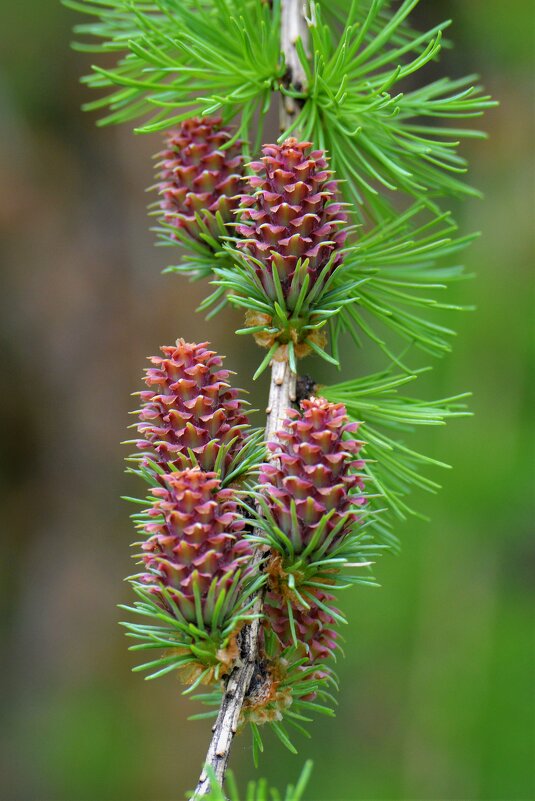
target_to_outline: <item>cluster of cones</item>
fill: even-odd
[[[159,154],[158,190],[163,221],[200,242],[206,229],[217,239],[220,221],[227,227],[229,236],[235,237],[235,245],[252,263],[267,297],[274,301],[277,297],[275,283],[278,279],[287,297],[298,262],[306,260],[311,288],[326,267],[330,273],[341,263],[341,251],[346,238],[347,217],[342,203],[337,200],[337,185],[323,150],[312,150],[312,143],[289,138],[280,145],[264,145],[262,159],[248,164],[251,174],[246,174],[241,141],[233,138],[231,129],[222,125],[220,118],[189,119],[166,136],[166,148]]]
[[[231,594],[238,609],[241,590],[251,578],[251,526],[238,502],[236,488],[222,484],[241,454],[250,426],[241,392],[231,386],[221,358],[206,346],[178,340],[174,346],[164,347],[146,371],[137,422],[140,466],[153,477],[152,502],[145,515],[140,557],[145,571],[135,578],[167,613],[177,612],[185,622],[210,629],[221,593]],[[242,153],[242,144],[218,118],[190,119],[166,136],[166,146],[159,159],[160,210],[167,226],[201,243],[207,230],[215,239],[226,226],[238,249],[251,262],[268,299],[275,300],[277,291],[290,292],[296,269],[305,262],[310,285],[340,264],[347,220],[342,203],[337,201],[337,186],[324,153],[292,138],[279,145],[265,145],[262,158],[246,167]],[[344,406],[318,398],[302,401],[300,411],[290,409],[283,428],[268,445],[270,459],[261,465],[257,488],[277,529],[290,541],[293,558],[318,553],[327,558],[358,521],[363,498],[358,453],[362,444],[353,437],[358,425],[348,422]],[[289,577],[282,557],[273,549],[267,560],[267,583],[262,644],[275,639],[279,656],[293,648],[302,658],[302,669],[321,678],[323,665],[337,647],[336,617],[332,591],[312,581],[306,585],[306,597]]]
[[[252,549],[243,537],[245,526],[232,490],[221,487],[223,477],[242,447],[249,425],[241,393],[228,383],[230,372],[222,368],[222,358],[206,347],[208,343],[190,344],[179,338],[175,345],[161,348],[162,355],[151,359],[152,365],[145,372],[146,389],[140,393],[141,404],[137,427],[140,437],[136,443],[141,452],[141,466],[154,472],[160,485],[150,490],[155,499],[147,514],[154,520],[144,527],[146,538],[142,545],[142,560],[148,571],[138,578],[165,608],[170,597],[187,621],[198,622],[198,604],[203,622],[209,625],[217,597],[233,585],[237,572],[244,573]]]

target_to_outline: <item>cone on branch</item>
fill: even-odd
[[[304,553],[311,562],[319,551],[325,559],[343,540],[360,520],[359,509],[365,504],[363,477],[358,471],[364,467],[364,461],[357,458],[363,444],[352,437],[358,428],[359,423],[349,423],[344,405],[331,403],[321,397],[301,401],[300,411],[290,410],[283,429],[277,432],[276,440],[267,444],[273,456],[270,462],[261,466],[259,481],[264,508],[286,539],[278,543],[276,532],[266,541],[283,555],[283,559],[292,561]]]
[[[216,241],[225,231],[223,226],[233,220],[233,214],[239,203],[238,194],[244,170],[243,143],[239,138],[223,149],[233,138],[232,129],[222,124],[221,117],[195,117],[184,121],[178,128],[167,133],[164,150],[157,156],[159,170],[157,187],[160,197],[159,207],[163,213],[163,221],[176,230],[176,235],[181,238],[183,233],[195,240],[206,243],[204,227]]]
[[[245,254],[253,257],[257,275],[268,297],[277,301],[277,278],[290,310],[298,298],[304,278],[308,274],[309,288],[313,287],[320,277],[325,280],[342,261],[341,251],[346,238],[347,215],[344,210],[346,204],[337,201],[337,187],[324,150],[313,150],[311,142],[300,142],[292,136],[280,145],[264,145],[262,159],[249,165],[255,174],[245,178],[250,192],[241,196],[240,219],[235,231],[242,237],[235,246]],[[305,262],[306,267],[295,282],[296,268]],[[327,275],[321,275],[328,265]]]
[[[281,595],[272,590],[267,594],[265,610],[268,624],[277,635],[283,648],[290,647],[296,643],[304,649],[310,664],[327,660],[332,657],[337,647],[336,642],[338,637],[335,618],[326,610],[335,599],[333,595],[316,589],[311,595],[322,603],[322,607],[311,602],[308,609],[297,603],[291,605],[291,612]]]
[[[218,703],[219,710],[195,798],[222,797],[232,738],[243,722],[251,721],[255,762],[263,748],[257,724],[270,721],[281,742],[294,751],[285,724],[301,729],[311,710],[331,712],[328,684],[337,684],[328,664],[335,652],[337,612],[331,593],[352,583],[373,583],[355,576],[341,578],[342,567],[370,566],[369,556],[395,539],[378,514],[386,504],[399,519],[412,511],[404,499],[411,485],[433,489],[438,485],[420,474],[420,468],[434,461],[412,450],[396,433],[465,413],[458,395],[435,404],[392,395],[420,371],[404,365],[401,377],[387,370],[324,390],[333,402],[311,397],[282,424],[279,411],[289,405],[293,382],[281,374],[298,375],[297,361],[312,353],[338,366],[340,336],[349,334],[358,345],[366,337],[397,365],[401,364],[395,336],[437,356],[448,350],[451,331],[430,318],[429,310],[459,309],[434,295],[461,276],[462,268],[449,260],[473,238],[458,234],[442,198],[478,194],[458,177],[467,167],[456,140],[481,135],[461,123],[495,104],[470,77],[436,77],[428,85],[412,78],[438,58],[448,20],[419,33],[407,17],[416,2],[321,3],[285,2],[112,3],[96,0],[85,10],[97,20],[79,29],[97,40],[81,46],[103,54],[105,70],[97,65],[87,83],[105,94],[86,108],[108,108],[103,122],[114,123],[144,118],[141,130],[152,133],[174,124],[187,114],[221,113],[221,117],[193,117],[168,134],[158,167],[160,232],[165,244],[185,244],[185,259],[166,270],[196,278],[209,277],[213,290],[200,307],[214,315],[227,301],[245,311],[245,327],[236,333],[252,335],[266,351],[254,377],[273,364],[267,430],[278,431],[257,483],[250,481],[249,436],[242,402],[214,353],[180,340],[149,368],[139,413],[139,473],[152,485],[150,509],[133,516],[144,537],[141,557],[145,572],[130,581],[138,597],[133,609],[142,622],[126,626],[136,649],[163,649],[165,655],[142,666],[155,676],[189,668],[192,687],[228,677],[199,700]],[[277,105],[285,131],[303,131],[331,154],[291,137],[279,145],[267,145],[246,179],[242,150],[257,149],[267,116]],[[372,460],[364,467],[381,501],[371,499],[370,528],[360,526],[365,501],[356,429],[340,400],[356,415],[365,417]],[[347,246],[348,206],[338,201],[332,162],[354,216],[370,228]],[[243,144],[221,120],[239,119]],[[235,481],[246,463],[246,493]],[[416,201],[410,207],[393,201],[399,194]],[[237,499],[251,517],[244,521]]]
[[[150,459],[167,472],[169,463],[178,468],[192,464],[191,453],[203,471],[213,471],[217,466],[220,477],[224,476],[246,444],[250,424],[245,411],[246,402],[240,397],[240,391],[231,387],[228,382],[231,372],[222,368],[222,358],[207,347],[208,343],[194,344],[178,339],[175,345],[161,347],[162,356],[151,357],[152,366],[146,369],[144,381],[149,388],[139,393],[141,404],[137,426],[140,437],[135,443],[142,454],[142,464]]]
[[[215,473],[194,468],[170,473],[162,477],[163,487],[152,488],[153,504],[147,511],[147,519],[141,527],[147,539],[141,544],[141,556],[146,572],[136,577],[163,609],[172,612],[174,603],[185,621],[210,628],[214,623],[215,608],[225,609],[227,614],[217,623],[221,626],[242,600],[243,585],[238,579],[244,574],[251,555],[251,545],[243,538],[245,523],[238,510],[232,490],[222,489]]]

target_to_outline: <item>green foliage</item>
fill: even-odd
[[[227,774],[225,790],[217,786],[212,768],[207,768],[208,775],[212,782],[213,786],[209,794],[205,797],[207,801],[303,801],[305,791],[310,779],[313,765],[312,760],[307,760],[295,785],[289,785],[283,795],[275,789],[270,787],[265,779],[249,783],[245,795],[240,794],[235,780],[231,770]]]
[[[170,610],[165,612],[137,580],[135,576],[128,578],[138,599],[133,606],[121,605],[122,610],[150,619],[151,623],[134,624],[130,622],[121,624],[127,629],[127,636],[138,641],[130,647],[131,652],[158,649],[158,657],[133,668],[134,672],[148,671],[147,679],[153,679],[177,670],[188,685],[184,693],[192,693],[201,683],[212,682],[221,678],[221,671],[229,666],[219,656],[231,645],[231,636],[242,621],[251,621],[255,617],[247,614],[252,604],[251,597],[258,589],[261,582],[252,583],[245,589],[240,584],[241,575],[237,571],[232,587],[227,591],[222,591],[217,597],[212,592],[212,606],[214,610],[210,627],[206,627],[200,612],[195,623],[190,622],[185,619],[169,593],[162,590]],[[236,612],[237,602],[241,603],[240,612]]]
[[[344,303],[339,320],[334,320],[331,327],[331,338],[336,355],[337,334],[347,329],[358,346],[363,335],[378,345],[388,358],[399,365],[399,360],[385,339],[384,334],[388,329],[399,337],[402,345],[412,345],[434,356],[439,356],[450,350],[450,339],[456,333],[427,317],[439,310],[455,311],[464,308],[442,301],[439,297],[449,285],[463,278],[463,268],[453,260],[476,236],[455,237],[457,227],[446,213],[430,219],[422,215],[422,204],[416,204],[405,212],[363,234],[348,248],[340,278],[347,286],[347,295],[354,303]]]
[[[325,533],[333,513],[325,515],[315,530],[314,535],[303,551],[296,553],[293,542],[299,538],[299,525],[295,501],[291,507],[294,530],[289,536],[279,527],[271,510],[261,494],[255,493],[257,508],[248,510],[255,521],[255,533],[247,538],[252,542],[267,546],[275,553],[280,555],[290,590],[296,597],[302,607],[309,608],[310,592],[315,589],[342,589],[355,584],[377,586],[369,572],[362,576],[362,568],[369,568],[372,561],[381,555],[381,550],[367,524],[370,513],[363,509],[360,522],[349,534],[333,545],[350,518],[350,513],[341,517],[326,538]],[[361,569],[356,575],[351,572],[354,567]]]
[[[247,310],[257,318],[259,314],[266,316],[267,320],[238,330],[237,334],[264,334],[272,343],[255,374],[255,379],[267,368],[274,354],[281,344],[288,345],[290,366],[296,373],[298,352],[294,342],[301,342],[325,360],[338,365],[337,361],[316,342],[312,334],[325,326],[330,318],[338,314],[346,303],[352,303],[351,291],[354,287],[352,283],[342,281],[337,277],[342,271],[341,267],[332,271],[332,263],[328,262],[315,284],[310,288],[310,277],[307,272],[308,260],[299,261],[288,293],[284,296],[276,266],[272,268],[277,297],[274,301],[267,297],[254,268],[255,260],[251,257],[244,258],[236,251],[234,264],[229,267],[214,267],[215,284],[225,291],[226,297],[233,305]],[[217,293],[212,299],[218,300]]]
[[[77,26],[76,34],[97,39],[96,43],[76,46],[100,54],[113,52],[118,54],[117,64],[109,70],[96,66],[85,82],[93,88],[111,90],[106,96],[85,106],[87,110],[108,109],[102,124],[123,122],[151,116],[141,129],[145,132],[163,130],[194,115],[222,112],[225,122],[239,114],[241,121],[236,135],[249,141],[249,131],[256,114],[264,117],[269,107],[271,91],[284,74],[284,62],[280,59],[278,13],[266,4],[244,0],[218,0],[214,3],[177,0],[126,3],[122,0],[105,0],[82,2],[65,0],[66,6],[98,18],[96,22]]]
[[[365,451],[366,464],[364,470],[369,479],[368,486],[369,494],[376,493],[371,499],[371,508],[380,508],[382,512],[371,519],[371,526],[377,530],[380,537],[396,548],[396,541],[388,530],[396,518],[403,520],[409,515],[417,514],[406,499],[410,492],[416,488],[435,493],[441,486],[423,473],[427,468],[435,466],[447,468],[447,464],[414,450],[405,443],[405,434],[413,432],[416,427],[444,425],[450,419],[468,415],[464,401],[470,395],[466,393],[454,397],[428,402],[398,394],[399,388],[415,380],[421,372],[395,374],[392,368],[363,378],[350,380],[339,384],[320,388],[320,393],[332,402],[344,403],[351,419],[363,422],[359,432],[366,444]]]
[[[286,83],[284,58],[280,51],[280,0],[270,4],[249,0],[125,2],[121,0],[63,0],[67,6],[96,18],[94,22],[77,26],[76,34],[91,41],[76,47],[100,54],[116,53],[117,63],[108,69],[96,66],[85,82],[94,89],[109,91],[105,96],[86,105],[87,110],[107,110],[103,124],[150,118],[138,129],[145,132],[163,130],[195,114],[222,113],[225,122],[239,116],[238,135],[248,142],[254,125],[259,133],[252,150],[256,153],[262,140],[263,120],[278,92],[297,96],[302,111],[281,138],[294,129],[331,154],[334,170],[344,180],[348,198],[378,221],[391,216],[390,192],[397,190],[424,201],[436,210],[436,197],[476,193],[458,177],[467,171],[466,161],[456,152],[461,138],[483,136],[478,130],[436,124],[437,119],[458,121],[479,116],[494,103],[475,85],[476,75],[454,80],[443,78],[413,90],[410,77],[438,58],[448,20],[423,33],[414,32],[405,21],[419,0],[404,0],[394,11],[387,0],[368,0],[364,2],[310,3],[310,60],[301,45],[300,56],[307,75],[307,89],[298,92]],[[344,23],[342,33],[321,20],[324,8]]]
[[[305,136],[329,151],[337,174],[347,178],[347,196],[358,206],[365,204],[376,220],[389,218],[393,210],[388,198],[388,192],[398,190],[426,201],[432,208],[436,208],[433,198],[445,195],[477,194],[457,177],[467,171],[466,161],[456,152],[461,138],[483,136],[479,131],[435,125],[435,119],[461,120],[479,116],[493,103],[474,82],[476,75],[454,80],[444,78],[412,90],[407,78],[438,58],[442,45],[442,33],[450,21],[443,22],[420,35],[405,25],[406,19],[420,0],[405,0],[394,9],[387,0],[372,0],[366,3],[355,1],[338,4],[336,10],[344,25],[342,35],[321,20],[321,7],[330,7],[330,2],[313,4],[316,23],[310,27],[312,64],[302,52],[302,62],[307,71],[308,87],[298,124]]]
[[[281,649],[277,638],[268,628],[264,628],[265,640],[264,647],[266,660],[274,672],[273,678],[277,685],[270,698],[256,705],[249,703],[242,708],[241,723],[246,724],[251,730],[253,762],[257,768],[265,746],[261,729],[267,726],[282,744],[293,754],[299,753],[293,740],[296,734],[307,738],[311,736],[305,726],[313,721],[312,715],[334,716],[337,702],[332,690],[338,690],[338,680],[332,668],[324,663],[312,665],[301,649],[294,646]],[[216,719],[222,698],[222,688],[216,686],[209,692],[198,693],[191,698],[211,708],[210,711],[194,714],[189,720]],[[346,622],[340,615],[340,622]]]
[[[213,278],[218,266],[231,268],[233,264],[232,254],[227,247],[228,232],[218,212],[215,216],[215,222],[220,232],[220,236],[216,239],[200,215],[195,216],[200,229],[199,240],[195,240],[179,228],[162,222],[152,230],[156,232],[158,240],[157,244],[164,247],[180,247],[181,262],[168,266],[163,272],[178,274],[195,280]],[[203,305],[203,310],[214,306],[211,311],[210,316],[214,315],[222,307],[216,301],[223,297],[223,306],[226,302],[225,294],[222,290],[214,297],[210,296]],[[160,214],[159,208],[155,213]]]

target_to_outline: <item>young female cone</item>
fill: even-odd
[[[322,398],[312,398],[301,402],[301,411],[290,410],[284,428],[277,432],[276,441],[267,444],[273,455],[272,462],[262,465],[259,479],[261,492],[274,520],[290,540],[295,555],[302,553],[318,531],[322,532],[316,543],[317,549],[329,538],[325,556],[339,543],[359,520],[358,510],[365,502],[362,477],[354,471],[364,467],[364,462],[356,458],[364,443],[344,436],[357,431],[358,423],[348,423],[345,405],[331,403]]]
[[[162,475],[163,486],[151,490],[154,500],[147,514],[155,522],[147,522],[142,526],[147,538],[141,545],[142,551],[141,557],[147,571],[136,579],[145,585],[163,608],[170,612],[167,596],[171,598],[186,621],[199,624],[199,612],[202,619],[202,625],[210,626],[218,600],[223,592],[234,594],[236,603],[240,600],[239,584],[235,581],[237,570],[244,571],[251,555],[251,546],[243,538],[245,523],[238,510],[233,491],[220,488],[220,482],[215,473],[194,468]],[[232,598],[227,598],[226,608],[233,609]]]
[[[166,147],[159,155],[159,183],[157,187],[161,198],[160,203],[164,221],[197,240],[202,240],[202,227],[199,223],[199,218],[216,240],[221,233],[220,226],[215,215],[220,214],[222,224],[233,220],[233,213],[239,202],[238,194],[244,169],[244,158],[242,154],[242,140],[236,140],[226,149],[221,148],[233,138],[232,129],[222,125],[221,117],[195,117],[184,121],[180,126],[166,135]]]
[[[244,412],[245,402],[240,398],[239,391],[228,384],[231,372],[222,368],[222,358],[207,348],[208,343],[192,344],[178,338],[176,345],[161,347],[162,356],[151,357],[152,367],[147,368],[144,380],[148,388],[140,393],[141,405],[137,427],[140,437],[136,444],[146,457],[157,463],[164,470],[168,471],[168,462],[179,468],[188,465],[191,450],[203,471],[214,470],[221,449],[225,449],[224,458],[219,459],[222,477],[242,447],[249,420]]]
[[[344,204],[337,201],[337,182],[329,168],[325,152],[321,150],[312,150],[311,142],[300,142],[294,138],[289,138],[281,145],[264,145],[262,159],[250,165],[255,174],[245,178],[251,191],[241,196],[240,219],[235,231],[243,238],[235,243],[237,247],[256,260],[256,272],[269,298],[273,300],[277,298],[273,276],[275,268],[285,296],[291,303],[290,286],[299,261],[308,260],[307,271],[311,288],[329,263],[331,273],[342,260],[341,249],[345,241],[347,217],[344,211]]]

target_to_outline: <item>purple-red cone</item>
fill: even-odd
[[[356,458],[363,443],[343,435],[357,431],[358,423],[348,423],[345,405],[331,403],[321,397],[301,401],[301,411],[289,410],[284,430],[277,432],[277,441],[267,444],[273,455],[272,463],[262,465],[259,480],[261,490],[277,524],[291,540],[296,555],[303,551],[326,515],[330,515],[316,546],[320,546],[337,526],[338,530],[328,548],[327,553],[341,541],[359,519],[358,508],[364,504],[362,477],[353,471],[363,468],[364,462]],[[291,503],[295,502],[296,514],[292,516]]]
[[[162,356],[151,357],[152,367],[147,368],[144,380],[148,388],[140,393],[141,405],[137,427],[140,437],[136,446],[166,471],[168,461],[180,468],[189,460],[189,449],[193,452],[201,468],[206,471],[214,470],[220,448],[229,446],[221,467],[223,474],[243,445],[244,431],[249,423],[244,410],[245,402],[239,397],[239,391],[228,384],[230,372],[222,368],[222,358],[206,347],[208,343],[192,344],[178,338],[176,345],[161,347]]]
[[[293,621],[297,641],[305,646],[310,663],[326,660],[333,654],[336,648],[337,633],[335,629],[336,622],[334,617],[312,602],[309,610],[297,605],[292,606]],[[293,645],[293,638],[287,605],[276,592],[272,591],[267,594],[265,610],[269,624],[278,637],[283,648]],[[319,590],[315,590],[312,594],[323,604],[328,607],[335,597]]]
[[[216,239],[220,232],[213,216],[219,211],[224,223],[232,221],[234,211],[239,203],[238,193],[244,170],[244,159],[242,153],[242,141],[238,140],[223,151],[222,147],[233,137],[231,129],[222,125],[221,117],[190,118],[166,135],[166,147],[159,155],[159,179],[158,190],[161,198],[160,205],[166,222],[186,232],[195,239],[199,239],[201,230],[194,215],[198,214]]]
[[[212,621],[215,604],[223,591],[229,591],[238,569],[245,567],[251,552],[250,544],[243,538],[245,524],[237,509],[232,490],[220,489],[220,482],[215,473],[207,473],[195,468],[171,473],[162,477],[163,486],[151,490],[155,500],[147,515],[155,520],[144,525],[144,530],[148,538],[142,545],[142,560],[148,572],[137,578],[158,600],[161,606],[172,611],[162,588],[168,593],[187,621],[198,622],[195,600],[194,586],[200,599],[203,620],[206,625]]]
[[[242,195],[240,222],[235,231],[244,239],[237,241],[236,246],[262,263],[262,268],[257,267],[257,273],[269,298],[276,299],[272,275],[276,266],[285,296],[299,260],[309,259],[308,271],[311,287],[332,257],[330,273],[341,262],[342,256],[340,252],[346,237],[345,228],[347,221],[343,203],[337,202],[337,181],[333,179],[324,150],[312,150],[311,143],[289,138],[281,145],[264,145],[262,159],[250,165],[255,174],[246,178],[252,194]]]

